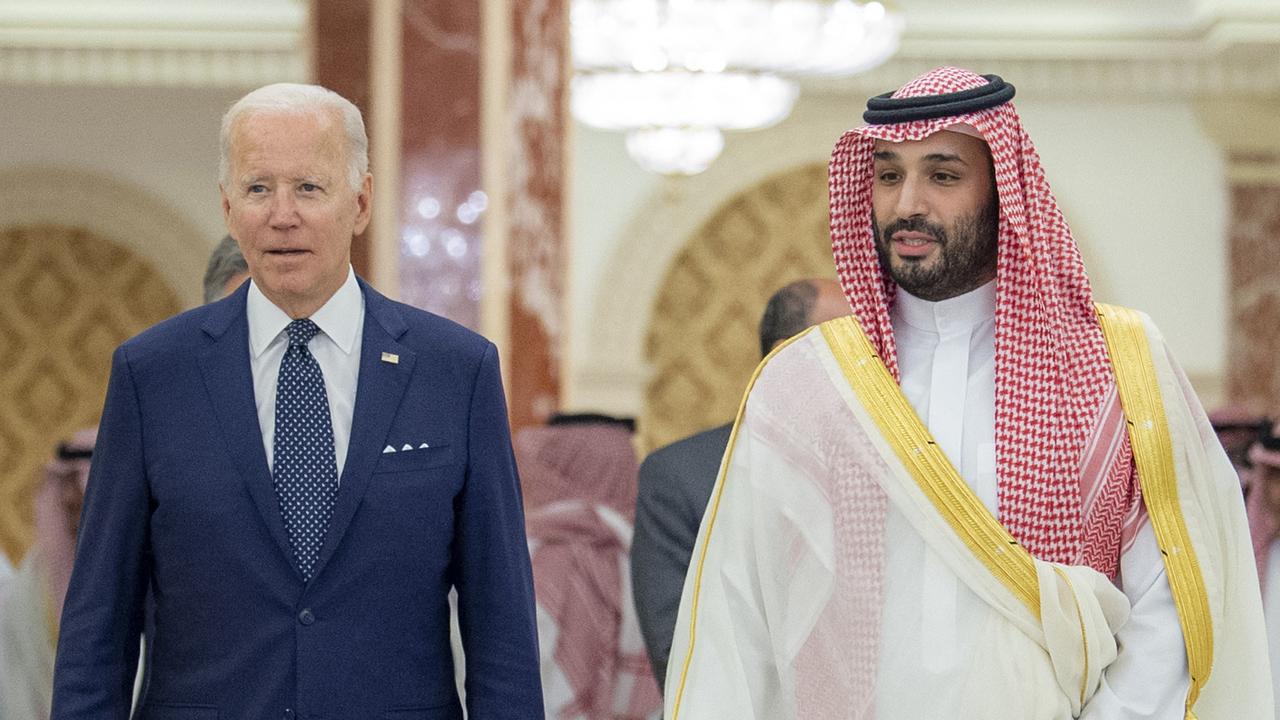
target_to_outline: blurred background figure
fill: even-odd
[[[727,423],[660,448],[646,457],[640,469],[635,534],[631,557],[633,592],[648,655],[660,686],[665,680],[674,627],[682,591],[697,533],[714,486],[733,423]],[[783,341],[811,326],[850,313],[850,308],[837,281],[817,278],[795,281],[779,289],[769,298],[759,324],[760,353],[762,357]]]
[[[630,590],[629,556],[635,507],[637,470],[632,422],[598,415],[555,415],[545,427],[528,427],[517,434],[514,443],[524,496],[527,529],[536,591],[544,701],[548,720],[633,720],[660,716],[661,696],[647,662]]]
[[[1247,451],[1249,466],[1242,475],[1245,481],[1246,507],[1262,590],[1263,605],[1271,663],[1273,686],[1277,699],[1280,700],[1280,423],[1256,434]]]
[[[250,276],[247,264],[235,239],[226,234],[219,242],[210,255],[203,281],[203,299],[206,304],[225,297],[240,286]]]
[[[1271,422],[1242,404],[1231,404],[1216,409],[1208,413],[1208,417],[1217,436],[1233,465],[1241,476],[1244,483],[1244,473],[1250,466],[1249,451],[1259,436],[1268,434],[1272,426]]]
[[[78,432],[68,441],[59,445],[53,457],[45,467],[35,504],[36,539],[13,575],[0,591],[0,718],[7,720],[46,720],[49,716],[58,623],[73,563],[79,518],[97,429],[86,429]]]

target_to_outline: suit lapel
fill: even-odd
[[[360,285],[365,297],[365,317],[362,335],[361,356],[350,441],[337,496],[335,509],[312,576],[313,580],[319,576],[340,543],[367,490],[374,467],[380,458],[389,430],[413,371],[416,357],[415,353],[397,341],[408,328],[398,309],[389,301],[361,281]],[[384,352],[398,356],[398,362],[393,363],[382,360]]]
[[[290,567],[296,569],[268,466],[256,409],[248,343],[248,327],[245,309],[248,283],[245,283],[234,295],[217,304],[202,328],[211,341],[200,351],[199,363],[216,418],[231,457],[262,519]]]

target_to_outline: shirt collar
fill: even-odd
[[[345,354],[351,353],[364,309],[364,299],[353,271],[349,266],[347,280],[310,318]],[[248,291],[246,311],[249,329],[249,342],[252,355],[257,358],[282,335],[292,319],[263,294],[252,280]]]
[[[895,314],[906,324],[921,330],[942,334],[970,330],[995,317],[996,285],[994,280],[967,293],[948,299],[934,302],[920,299],[897,286],[894,308]]]

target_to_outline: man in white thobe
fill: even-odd
[[[1258,590],[1238,483],[1193,393],[1151,323],[1135,311],[1094,304],[1083,265],[1012,104],[1013,87],[997,77],[941,67],[868,104],[867,125],[845,134],[832,157],[831,184],[833,255],[854,315],[813,329],[765,359],[742,406],[686,583],[666,681],[667,718],[970,718],[1049,719],[1273,717]]]

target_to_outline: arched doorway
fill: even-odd
[[[32,539],[32,506],[43,468],[56,443],[79,428],[95,424],[101,411],[113,349],[122,341],[182,308],[177,295],[151,264],[126,247],[78,226],[47,224],[17,224],[0,229],[0,369],[0,448],[0,549],[16,561]]]
[[[730,199],[691,236],[669,266],[654,301],[644,347],[645,359],[653,371],[644,393],[640,427],[641,443],[646,451],[732,419],[751,373],[760,360],[758,323],[768,296],[786,283],[805,277],[835,277],[828,228],[826,165],[815,163],[774,175]]]

